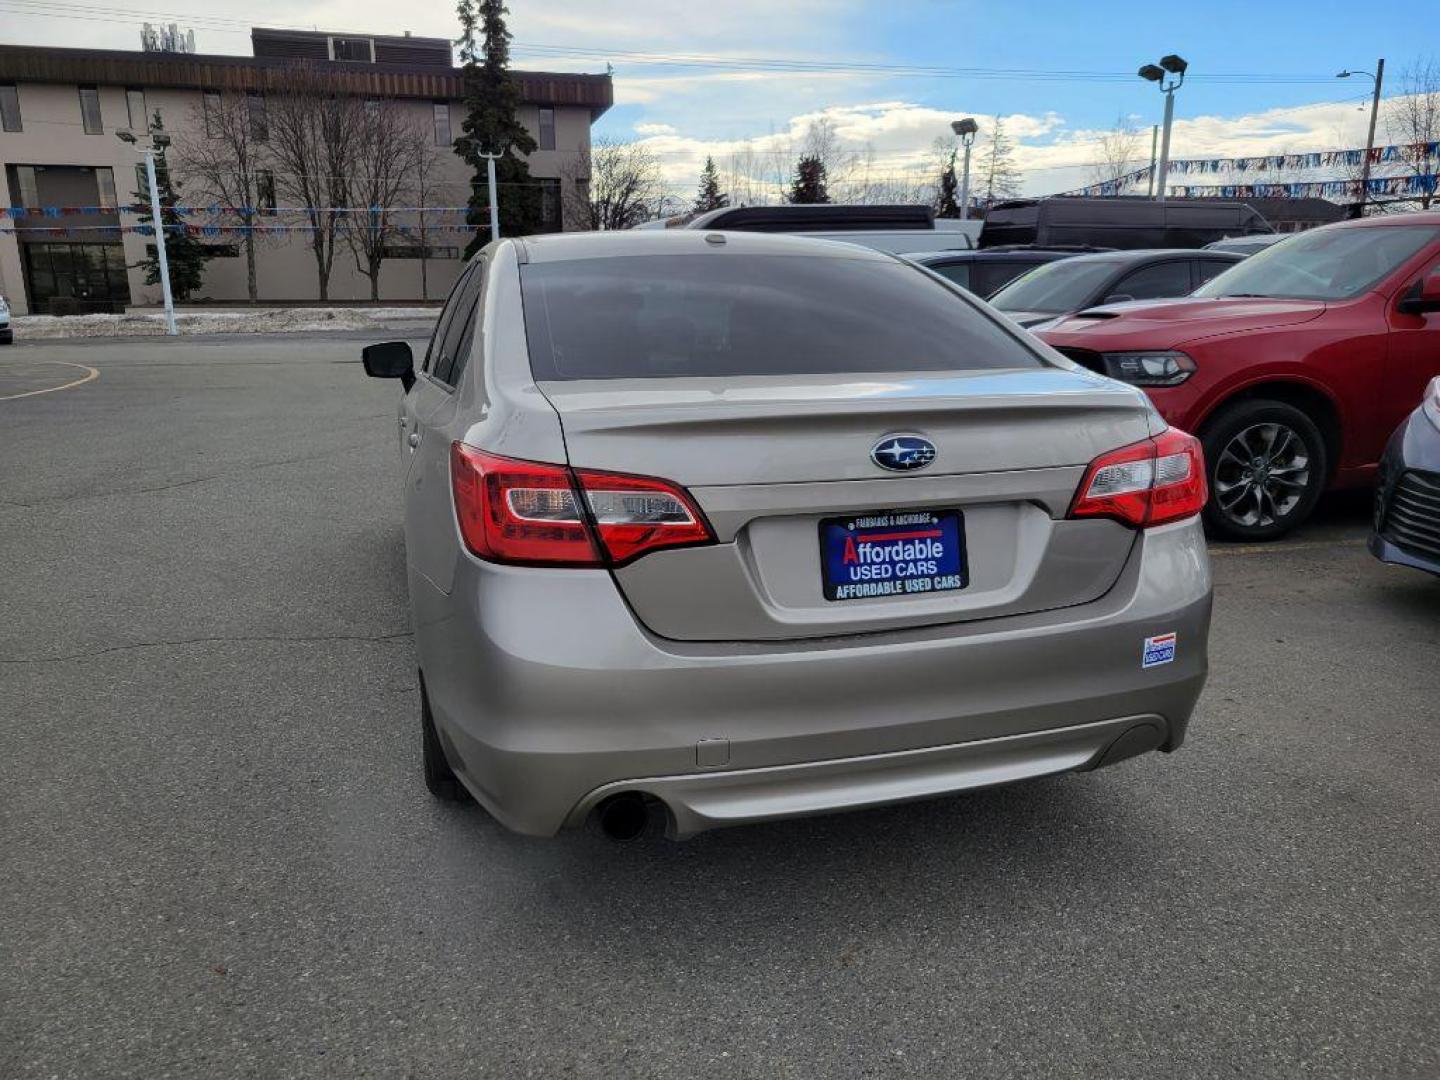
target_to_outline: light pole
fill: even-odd
[[[978,131],[978,123],[972,118],[966,118],[952,122],[951,127],[964,148],[963,175],[960,197],[960,220],[968,220],[968,201],[970,174],[971,154],[974,140]]]
[[[1155,194],[1158,201],[1165,202],[1171,132],[1173,119],[1174,93],[1183,83],[1188,63],[1178,55],[1171,54],[1161,58],[1158,64],[1146,64],[1139,69],[1138,76],[1156,85],[1166,97],[1159,163],[1156,177]]]
[[[1347,78],[1359,73],[1372,78],[1374,85],[1370,118],[1364,159],[1362,167],[1362,173],[1359,208],[1359,216],[1363,217],[1368,200],[1368,183],[1370,175],[1370,158],[1373,149],[1384,70],[1385,60],[1381,57],[1377,62],[1377,69],[1375,73],[1357,71],[1343,70],[1337,74],[1336,78]]]
[[[489,193],[489,199],[490,233],[492,242],[499,238],[498,194],[495,163],[501,155],[497,154],[481,153],[487,162],[487,178]]]
[[[138,148],[136,135],[127,130],[117,131],[117,136],[128,144],[144,157],[149,194],[155,233],[160,279],[164,304],[167,335],[174,336],[178,334],[175,317],[164,234],[165,230],[154,162],[155,152],[170,146],[170,135],[158,132],[152,136],[152,145]]]

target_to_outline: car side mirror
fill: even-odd
[[[367,375],[377,378],[397,378],[401,380],[404,390],[408,392],[415,382],[413,355],[409,343],[401,341],[390,341],[366,346],[362,351],[362,362]]]
[[[1398,303],[1398,310],[1405,314],[1422,315],[1440,310],[1440,271],[1433,271],[1415,284]]]
[[[1107,304],[1127,302],[1133,301],[1135,298],[1131,294],[1116,293],[1108,295],[1104,298],[1103,303]]]

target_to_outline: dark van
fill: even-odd
[[[1221,238],[1273,233],[1273,229],[1259,213],[1245,203],[1208,199],[1170,199],[1163,202],[1137,197],[1095,198],[1054,198],[1014,200],[996,204],[986,215],[979,241],[979,248],[1016,244],[1045,246],[1064,245],[1087,245],[1119,249],[1198,248]]]

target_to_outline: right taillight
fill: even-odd
[[[1069,517],[1109,517],[1136,527],[1148,527],[1193,516],[1202,510],[1208,497],[1202,449],[1198,439],[1173,427],[1160,434],[1104,454],[1091,463],[1083,477]]]
[[[501,563],[561,566],[620,566],[655,550],[714,542],[714,534],[684,489],[666,480],[512,459],[490,454],[456,441],[451,450],[451,480],[457,519],[466,548],[482,559]]]

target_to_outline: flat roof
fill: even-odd
[[[196,54],[0,45],[0,81],[93,84],[209,90],[265,90],[275,85],[287,71],[297,67],[324,72],[346,92],[364,96],[400,98],[457,99],[463,97],[462,69],[423,64],[358,63],[220,54]],[[593,120],[613,105],[613,83],[610,75],[523,71],[512,71],[525,104],[589,107]]]

